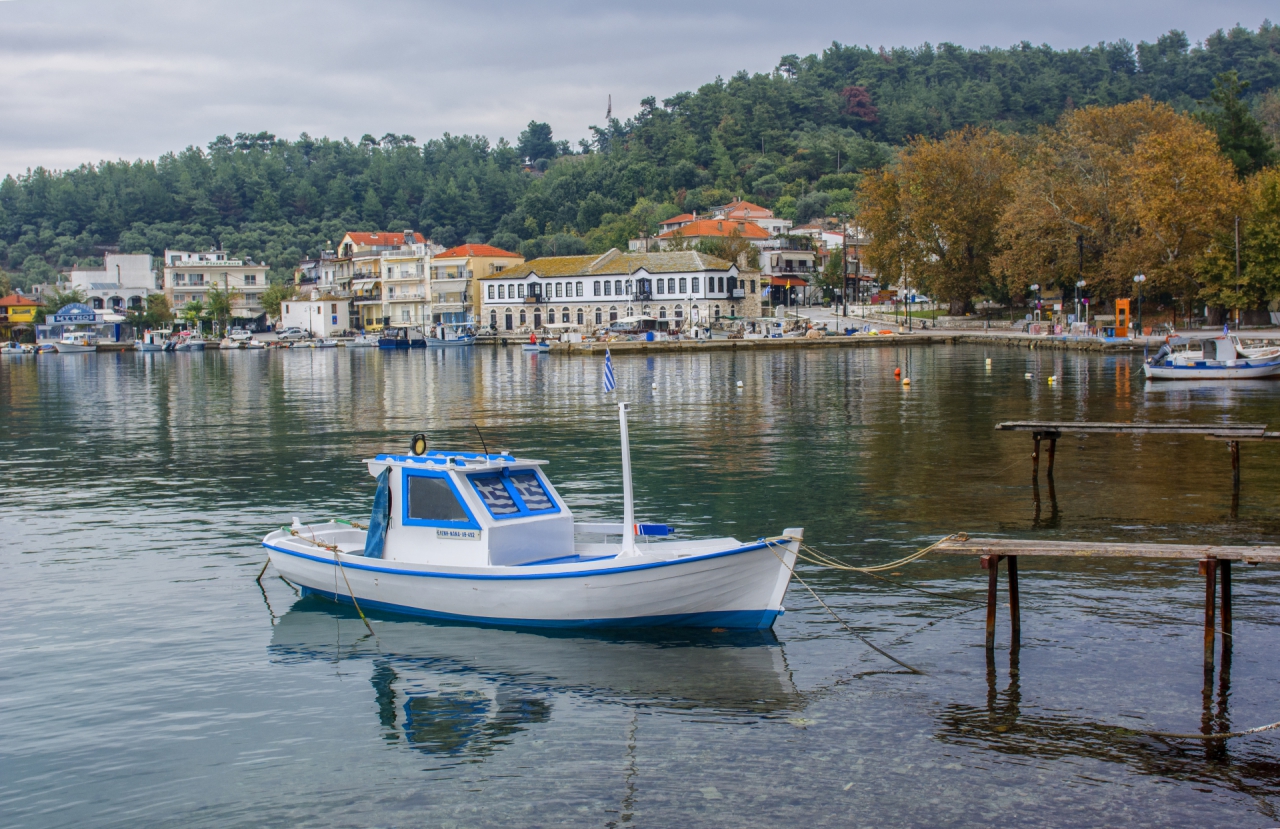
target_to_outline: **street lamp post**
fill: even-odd
[[[1081,306],[1080,299],[1081,289],[1085,287],[1086,282],[1084,279],[1080,279],[1075,282],[1076,290],[1076,310],[1076,321],[1082,321],[1081,314]]]
[[[1040,285],[1037,283],[1029,285],[1030,290],[1034,291],[1036,295],[1036,301],[1034,315],[1034,320],[1039,322],[1040,312],[1040,293],[1039,295]]]
[[[1143,274],[1134,275],[1133,281],[1138,284],[1138,310],[1137,331],[1138,335],[1142,335],[1142,288],[1143,284],[1146,280],[1146,276]]]

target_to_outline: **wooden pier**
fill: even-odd
[[[1205,578],[1204,641],[1204,665],[1207,672],[1212,673],[1214,666],[1216,631],[1222,631],[1224,660],[1229,659],[1232,631],[1232,594],[1231,575],[1233,562],[1247,565],[1280,564],[1280,546],[1234,546],[1178,545],[971,538],[962,534],[941,542],[935,550],[939,554],[979,556],[982,568],[988,573],[986,632],[986,649],[993,650],[995,644],[998,572],[1000,561],[1005,560],[1010,600],[1011,632],[1011,647],[1015,649],[1020,646],[1020,616],[1018,574],[1018,559],[1023,556],[1046,556],[1080,558],[1131,558],[1197,561],[1199,574]]]
[[[1226,441],[1231,452],[1234,483],[1239,486],[1239,442],[1280,441],[1280,432],[1268,432],[1266,424],[1211,424],[1066,421],[1010,421],[997,424],[996,431],[1031,432],[1033,440],[1032,467],[1033,477],[1038,477],[1041,441],[1048,440],[1048,458],[1047,475],[1051,478],[1053,473],[1056,443],[1063,433],[1131,435],[1203,435],[1207,440]]]

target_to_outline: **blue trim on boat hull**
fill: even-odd
[[[369,599],[359,599],[361,609],[501,627],[576,628],[682,627],[769,630],[782,611],[768,610],[719,611],[639,617],[604,619],[521,619],[467,616],[387,603]],[[343,604],[354,604],[349,595],[300,586],[303,596],[315,595]]]
[[[729,550],[703,554],[683,558],[596,570],[570,571],[550,573],[524,574],[444,573],[375,566],[348,561],[342,563],[343,568],[417,577],[446,578],[472,580],[516,580],[595,577],[640,570],[683,565],[731,555],[736,555],[766,548],[770,546],[783,548],[786,542],[748,544]],[[336,566],[334,558],[308,554],[269,544],[264,539],[263,546],[271,550],[320,563]]]

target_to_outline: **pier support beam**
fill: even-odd
[[[1231,456],[1233,479],[1233,485],[1238,491],[1240,480],[1240,462],[1239,441],[1228,441],[1228,446]]]
[[[1020,645],[1020,618],[1018,572],[1018,556],[1009,556],[1007,562],[1007,572],[1010,600],[1011,630],[1011,650],[1016,652]]]
[[[1204,559],[1199,562],[1199,573],[1205,577],[1204,643],[1204,669],[1207,675],[1211,675],[1214,669],[1215,651],[1215,614],[1216,575],[1219,562],[1215,559]]]
[[[1033,451],[1032,455],[1033,467],[1033,479],[1038,479],[1039,462],[1041,438],[1042,436],[1040,432],[1035,432],[1033,435]]]
[[[1231,561],[1227,560],[1218,561],[1220,572],[1220,628],[1223,634],[1222,658],[1225,669],[1230,659],[1233,635],[1232,628],[1232,606]]]
[[[988,571],[988,580],[986,626],[986,635],[985,646],[988,651],[994,650],[997,600],[998,568],[1001,555],[985,555],[980,558],[982,568]]]

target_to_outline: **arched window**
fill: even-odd
[[[497,311],[490,311],[490,329],[496,330],[498,326]]]
[[[570,310],[567,306],[562,309],[562,316],[561,323],[570,323]]]
[[[505,329],[509,331],[514,330],[513,317],[512,309],[508,308],[505,311]]]
[[[715,319],[719,319],[721,315],[721,310],[718,304],[714,306],[714,315]]]
[[[104,303],[101,297],[93,297],[92,300],[92,307],[96,310],[100,310],[104,309]]]
[[[584,325],[585,317],[584,310],[580,307],[577,311],[577,325],[581,326]]]
[[[658,313],[658,318],[663,320],[667,319],[667,310],[664,306],[660,306]]]
[[[718,291],[723,294],[726,291],[725,278],[724,276],[718,278]]]
[[[519,313],[519,322],[522,326],[526,324],[526,311],[522,308]]]
[[[593,296],[601,296],[601,282],[598,280],[593,282]]]
[[[609,310],[609,320],[611,323],[618,321],[618,312],[616,306],[611,306]]]
[[[683,307],[680,305],[676,305],[674,309],[674,316],[676,320],[682,320],[684,315]]]
[[[603,321],[603,312],[601,308],[597,307],[595,310],[594,315],[595,325],[601,325]]]
[[[650,315],[650,306],[642,306],[641,314],[646,316]]]

